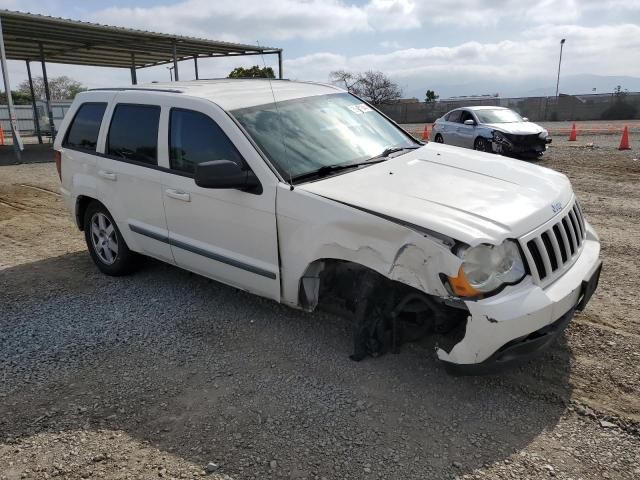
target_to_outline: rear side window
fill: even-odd
[[[461,115],[462,111],[460,110],[456,110],[451,112],[450,112],[447,117],[446,120],[450,122],[459,122]]]
[[[101,124],[107,103],[100,103],[88,102],[82,104],[77,111],[68,129],[63,146],[88,150],[95,151],[96,149],[99,132]]]
[[[242,166],[244,162],[235,147],[218,125],[209,117],[202,113],[190,110],[174,108],[170,114],[169,153],[170,169],[192,174],[195,172],[195,166],[199,163],[216,160],[230,160]]]
[[[111,121],[107,143],[106,153],[119,158],[145,163],[152,165],[157,165],[157,145],[160,110],[159,106],[131,104],[118,104],[115,108]]]

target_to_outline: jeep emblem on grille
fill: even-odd
[[[561,211],[562,209],[562,204],[559,202],[554,202],[556,203],[552,203],[551,206],[553,213],[555,214]]]

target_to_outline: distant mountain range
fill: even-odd
[[[408,96],[414,96],[421,100],[424,100],[424,93],[427,88],[434,89],[441,99],[456,96],[471,96],[498,93],[500,97],[546,96],[555,95],[556,78],[532,78],[525,80],[502,82],[482,80],[460,84],[425,85],[424,91],[412,89],[404,94]],[[560,77],[560,93],[571,94],[611,93],[618,84],[630,91],[640,91],[640,78],[628,76],[578,75],[569,75]]]

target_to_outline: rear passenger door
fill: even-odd
[[[461,110],[454,110],[447,115],[446,120],[446,124],[443,135],[444,143],[451,145],[459,145],[460,143],[457,130],[459,120],[461,115]]]
[[[163,205],[160,171],[158,165],[158,136],[162,97],[146,92],[142,94],[131,91],[119,93],[112,103],[106,117],[108,129],[102,139],[101,151],[103,156],[98,161],[97,176],[103,202],[112,215],[128,245],[133,250],[174,264],[171,248],[166,241],[168,232]]]
[[[280,299],[280,279],[275,211],[276,178],[248,140],[225,112],[214,104],[205,100],[186,97],[177,97],[173,106],[167,110],[162,122],[161,135],[165,140],[167,171],[163,173],[162,188],[170,241],[176,262],[179,266],[226,283],[276,300]],[[250,192],[233,189],[218,189],[202,188],[196,185],[193,177],[197,164],[214,160],[229,160],[253,171],[261,183],[261,191]]]

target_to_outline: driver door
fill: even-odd
[[[212,103],[192,98],[178,98],[168,108],[164,109],[160,137],[166,139],[163,155],[166,169],[162,174],[162,191],[170,242],[176,265],[239,288],[276,300],[280,300],[280,283],[275,210],[276,178],[252,146],[224,111]],[[194,182],[195,165],[209,160],[230,160],[253,170],[261,184],[261,192],[251,193],[233,189],[212,189],[199,187]]]
[[[463,110],[460,117],[458,126],[456,128],[457,133],[458,145],[465,148],[473,148],[474,141],[476,136],[476,121],[472,113],[467,110]],[[471,119],[474,123],[473,125],[466,125],[464,122]]]

